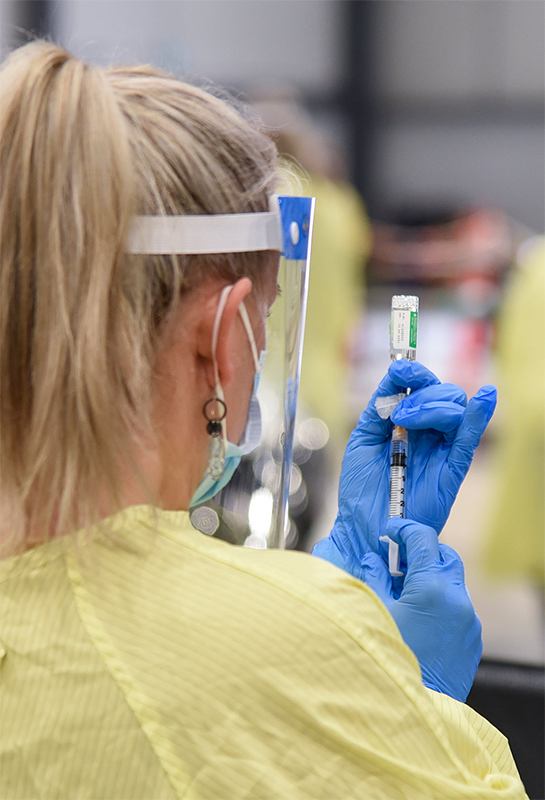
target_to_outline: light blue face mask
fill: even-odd
[[[242,302],[239,310],[248,338],[256,369],[245,428],[238,446],[227,439],[226,420],[222,420],[222,434],[224,445],[224,455],[225,467],[220,478],[216,481],[207,471],[193,495],[190,504],[190,508],[209,500],[228,484],[239,464],[242,456],[251,453],[259,444],[261,439],[262,427],[261,409],[257,395],[261,374],[266,356],[266,351],[262,350],[258,358],[254,335],[246,308]],[[227,285],[220,296],[213,329],[212,340],[212,350],[216,387],[216,396],[224,402],[224,394],[220,383],[216,359],[216,352],[219,327],[228,296],[233,287]]]

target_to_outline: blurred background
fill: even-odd
[[[470,395],[483,383],[496,383],[501,391],[498,409],[442,537],[465,558],[468,585],[484,628],[484,660],[473,694],[474,704],[503,729],[513,725],[512,738],[522,735],[517,713],[525,713],[527,738],[516,754],[532,797],[544,797],[542,768],[543,728],[545,476],[545,291],[544,2],[540,0],[139,0],[0,0],[0,46],[4,55],[31,35],[48,36],[84,59],[100,64],[151,62],[182,77],[219,84],[256,107],[277,140],[281,152],[298,166],[306,193],[317,195],[317,212],[301,392],[301,407],[291,510],[290,546],[307,550],[332,527],[341,454],[350,431],[388,365],[388,326],[391,295],[408,293],[420,295],[418,356],[445,381],[460,383]]]

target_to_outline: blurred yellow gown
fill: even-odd
[[[315,176],[311,176],[309,185],[305,187],[305,193],[316,197],[316,213],[312,248],[308,304],[300,388],[300,396],[305,406],[312,414],[321,418],[329,427],[332,442],[343,452],[353,421],[350,417],[347,399],[349,384],[348,346],[350,335],[363,309],[364,295],[364,267],[371,248],[371,227],[362,202],[356,190],[347,182],[336,182]]]
[[[513,278],[500,318],[498,357],[499,369],[498,394],[499,438],[494,461],[497,477],[494,489],[492,520],[485,550],[485,567],[493,576],[504,579],[521,579],[545,586],[544,542],[545,538],[545,243],[545,237],[536,238]]]

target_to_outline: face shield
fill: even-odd
[[[289,504],[300,500],[305,491],[300,472],[293,464],[297,401],[305,322],[315,198],[280,196],[273,196],[269,212],[257,213],[195,216],[135,217],[129,241],[129,252],[149,254],[212,254],[279,250],[280,254],[278,281],[279,293],[267,320],[267,355],[257,391],[262,427],[260,443],[248,454],[242,456],[228,484],[215,493],[212,480],[208,482],[207,500],[190,508],[190,519],[197,530],[236,544],[259,548],[284,547],[294,528],[289,515]],[[250,403],[249,415],[256,411]]]

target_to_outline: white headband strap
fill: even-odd
[[[205,254],[246,252],[270,250],[282,250],[282,235],[280,214],[276,202],[276,210],[265,212],[213,215],[157,216],[137,216],[133,217],[129,234],[127,252],[134,254]],[[271,198],[271,208],[275,201]]]

